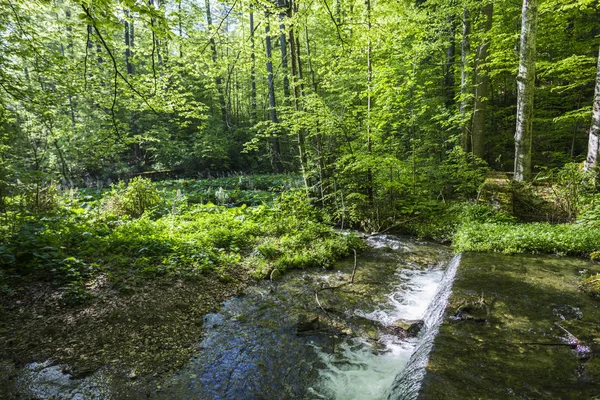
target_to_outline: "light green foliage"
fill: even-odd
[[[515,223],[517,219],[513,216],[501,211],[499,212],[488,206],[480,204],[472,204],[464,207],[461,214],[461,221],[466,224],[473,223]]]
[[[158,205],[162,200],[161,196],[155,184],[146,178],[136,177],[127,184],[122,182],[112,187],[105,200],[104,206],[106,211],[117,216],[128,216],[134,218],[139,218],[148,210]]]
[[[528,252],[535,253],[550,253],[564,255],[588,256],[600,248],[600,230],[577,225],[565,224],[552,225],[548,223],[517,224],[500,222],[496,223],[490,222],[467,222],[460,226],[455,235],[453,243],[456,252],[464,251],[518,253]]]
[[[553,202],[566,217],[568,221],[574,221],[576,217],[580,212],[581,206],[585,207],[585,198],[595,191],[596,176],[595,172],[584,173],[582,163],[570,163],[565,165],[560,169],[553,171],[548,175],[544,176],[544,179],[548,180],[551,185],[553,198]]]
[[[593,274],[583,279],[580,285],[580,289],[588,293],[597,297],[600,296],[600,274]]]
[[[17,219],[18,230],[0,240],[0,269],[5,280],[15,276],[30,275],[49,280],[63,289],[63,301],[67,304],[78,304],[90,299],[89,286],[97,276],[105,276],[118,287],[125,290],[135,281],[160,275],[171,275],[191,278],[206,271],[215,271],[225,279],[229,279],[227,270],[242,269],[243,273],[258,277],[268,276],[273,270],[283,271],[288,268],[330,267],[335,260],[363,247],[362,242],[353,236],[339,234],[321,221],[320,214],[301,191],[283,192],[273,206],[239,207],[227,207],[210,204],[183,204],[183,193],[175,197],[173,205],[162,197],[155,184],[145,179],[134,179],[128,185],[120,184],[112,187],[102,199],[99,191],[84,190],[79,193],[72,191],[61,194],[58,209],[55,214],[32,218],[22,216]]]

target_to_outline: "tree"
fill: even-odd
[[[522,13],[522,21],[520,45],[520,51],[519,72],[517,78],[518,91],[517,106],[517,117],[515,137],[515,150],[514,179],[517,181],[522,181],[530,179],[532,171],[531,159],[532,155],[532,131],[534,104],[535,77],[536,57],[536,43],[538,8],[537,0],[523,0]]]
[[[472,132],[472,150],[473,154],[480,158],[484,159],[485,130],[486,122],[486,109],[488,101],[490,79],[486,64],[488,60],[488,52],[490,45],[490,38],[487,36],[492,27],[493,7],[493,2],[482,6],[481,12],[484,18],[483,26],[484,36],[482,43],[477,48],[475,56],[475,89]]]
[[[462,27],[461,54],[461,76],[460,93],[461,93],[459,110],[461,118],[461,147],[465,153],[469,151],[469,139],[471,127],[469,123],[471,119],[466,116],[471,115],[467,111],[470,105],[469,75],[470,67],[470,63],[469,59],[470,55],[470,39],[471,29],[470,14],[468,8],[464,6],[463,10]]]
[[[599,52],[594,99],[591,126],[589,132],[589,136],[587,157],[584,168],[587,172],[592,170],[597,166],[600,132],[600,50]]]

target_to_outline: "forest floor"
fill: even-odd
[[[179,368],[197,349],[198,338],[202,335],[203,315],[216,311],[224,299],[241,294],[251,279],[241,268],[229,271],[229,279],[225,281],[212,271],[191,279],[177,279],[167,278],[144,282],[127,294],[117,292],[101,278],[96,281],[94,300],[85,305],[66,307],[59,302],[60,294],[57,289],[40,282],[25,284],[13,293],[0,298],[0,359],[13,361],[18,367],[36,361],[51,360],[53,364],[68,365],[72,370],[66,371],[74,377],[84,376],[104,366],[126,373],[132,379],[146,375],[156,375]]]
[[[85,376],[101,368],[135,379],[154,376],[177,369],[193,355],[202,336],[204,315],[217,310],[225,299],[240,295],[252,280],[273,276],[274,271],[312,267],[328,268],[336,260],[362,248],[362,242],[353,235],[342,235],[316,217],[303,194],[281,193],[297,178],[283,175],[244,177],[205,181],[166,181],[160,190],[150,181],[131,182],[129,187],[118,185],[108,190],[73,190],[63,194],[57,193],[53,209],[43,213],[30,213],[17,208],[4,216],[8,224],[0,225],[0,387],[15,379],[15,371],[30,363],[47,361],[66,368],[73,378]],[[126,201],[139,199],[154,200],[143,217],[127,214]],[[228,206],[214,206],[226,202]]]

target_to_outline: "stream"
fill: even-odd
[[[338,263],[333,270],[318,269],[287,272],[280,280],[263,282],[246,290],[246,295],[225,301],[219,312],[204,316],[204,336],[198,345],[199,353],[175,375],[149,380],[133,380],[101,370],[85,378],[71,380],[64,367],[43,363],[30,364],[21,370],[15,382],[15,390],[35,398],[86,398],[225,399],[374,399],[397,398],[395,379],[406,366],[420,341],[427,336],[433,337],[450,291],[452,277],[443,277],[452,255],[448,247],[390,235],[378,235],[367,238],[368,249],[357,257],[354,282],[350,283],[355,261],[353,257]],[[438,307],[430,307],[440,286],[446,287],[446,298],[437,298]],[[456,257],[450,265],[455,269],[458,262]],[[414,323],[425,319],[424,327]]]

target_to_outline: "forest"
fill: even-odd
[[[202,331],[201,317],[257,280],[275,280],[287,271],[317,267],[329,270],[339,259],[352,258],[365,249],[363,234],[394,233],[451,245],[454,252],[544,253],[600,260],[600,184],[597,164],[600,130],[600,7],[597,0],[181,0],[0,0],[0,321],[1,358],[18,364],[49,357],[71,365],[82,374],[108,364],[137,367],[135,376],[176,369],[195,351],[188,346]],[[600,292],[599,274],[583,275],[581,289],[596,297]],[[160,324],[134,319],[151,309],[168,319]],[[114,335],[90,338],[89,331],[109,324]],[[139,325],[149,326],[144,349],[139,349]],[[87,331],[65,323],[87,321]]]

